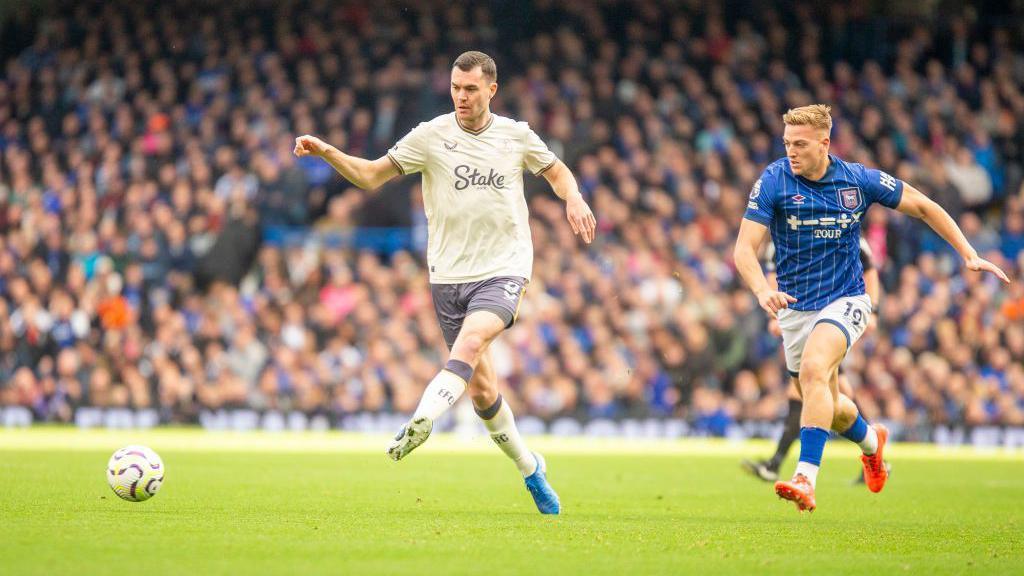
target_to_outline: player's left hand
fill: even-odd
[[[1010,281],[1006,274],[996,265],[978,256],[966,259],[965,263],[968,269],[975,271],[980,271],[989,272],[995,275],[1005,283],[1010,283]]]
[[[872,332],[876,330],[878,325],[877,315],[873,313],[868,315],[868,320],[866,325],[865,334]]]
[[[293,152],[296,157],[302,157],[311,155],[321,157],[329,150],[330,146],[322,140],[314,136],[308,135],[303,135],[295,139],[295,147]]]
[[[592,242],[595,236],[596,226],[596,218],[587,203],[583,200],[582,195],[578,194],[568,199],[566,206],[566,210],[567,218],[575,235],[581,235],[584,241],[588,244]]]

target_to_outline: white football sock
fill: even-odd
[[[861,448],[863,453],[869,456],[875,454],[878,448],[878,438],[874,427],[868,426],[866,435],[858,444]]]
[[[436,375],[428,385],[413,416],[414,419],[423,416],[429,417],[434,422],[456,402],[466,390],[467,384],[462,378],[447,369],[443,369]]]
[[[489,432],[492,439],[505,454],[514,461],[524,478],[531,475],[536,471],[537,465],[536,459],[526,446],[515,424],[514,416],[507,403],[500,399],[501,405],[496,414],[491,419],[484,419],[484,423]]]
[[[813,487],[816,483],[816,478],[820,467],[807,462],[799,461],[794,474],[801,474],[805,476]]]

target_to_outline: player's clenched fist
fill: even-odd
[[[295,143],[294,154],[299,157],[311,155],[319,157],[324,155],[328,151],[331,146],[314,136],[308,135],[304,135],[296,138]]]
[[[776,318],[777,312],[784,308],[788,308],[789,304],[797,302],[797,299],[783,292],[767,289],[757,293],[759,304],[772,318]]]

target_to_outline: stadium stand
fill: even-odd
[[[197,422],[201,411],[225,408],[295,411],[336,422],[348,414],[410,412],[444,356],[422,258],[426,230],[417,177],[397,180],[375,194],[356,190],[318,160],[293,158],[294,136],[313,133],[352,154],[377,158],[417,122],[449,110],[450,62],[464,49],[480,49],[496,57],[500,87],[493,111],[529,122],[574,172],[599,221],[599,239],[589,247],[574,239],[561,206],[541,178],[528,181],[536,254],[534,274],[518,324],[494,345],[505,397],[519,413],[548,421],[660,417],[685,420],[695,434],[723,435],[736,423],[777,421],[787,410],[781,347],[731,263],[732,246],[750,187],[765,164],[783,155],[781,114],[789,107],[824,101],[834,107],[833,151],[849,160],[877,166],[919,187],[953,213],[975,246],[1017,280],[1008,287],[980,274],[961,274],[955,253],[915,220],[875,207],[864,229],[885,287],[875,326],[844,364],[866,416],[888,422],[902,439],[932,439],[935,426],[1024,426],[1024,72],[1021,17],[999,12],[999,3],[923,13],[909,3],[887,7],[884,19],[863,1],[842,4],[666,1],[481,3],[462,9],[440,0],[394,3],[260,1],[211,5],[181,0],[167,2],[35,2],[0,15],[0,406],[25,406],[37,421],[72,421],[80,407],[152,409],[162,423]]]

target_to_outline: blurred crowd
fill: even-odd
[[[191,422],[203,408],[283,409],[337,417],[360,412],[410,412],[447,353],[434,315],[421,248],[424,225],[418,177],[399,179],[374,194],[357,190],[317,159],[292,157],[294,136],[315,133],[350,154],[377,159],[415,123],[450,110],[449,75],[453,58],[467,48],[485,51],[497,59],[499,88],[493,111],[527,121],[573,170],[599,221],[599,239],[588,247],[571,235],[562,204],[539,178],[527,180],[536,255],[534,273],[518,323],[493,346],[504,394],[517,412],[545,418],[680,417],[704,433],[721,434],[734,422],[777,420],[786,410],[784,366],[779,341],[735,271],[730,255],[750,187],[766,164],[783,155],[781,116],[787,108],[821,101],[833,105],[832,153],[888,171],[934,197],[956,218],[975,247],[1016,279],[1010,286],[962,269],[955,254],[921,224],[879,206],[869,211],[864,228],[885,286],[876,324],[843,365],[867,417],[892,422],[909,438],[926,438],[933,425],[1024,425],[1024,53],[1021,15],[957,4],[955,9],[917,14],[910,5],[879,14],[872,3],[709,3],[692,1],[484,2],[462,7],[440,0],[376,5],[326,0],[208,4],[179,0],[167,2],[62,2],[10,9],[0,29],[0,404],[29,406],[39,420],[68,421],[78,406],[156,408],[165,422]],[[349,239],[365,226],[409,227],[418,241],[398,251],[355,249]],[[283,227],[311,232],[287,243],[261,241],[266,230]]]

